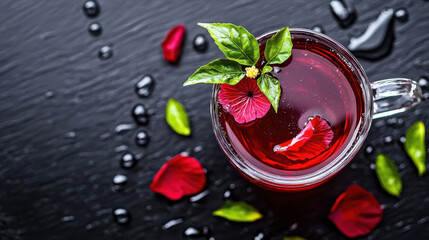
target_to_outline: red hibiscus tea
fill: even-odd
[[[272,107],[266,115],[251,122],[242,124],[236,122],[233,116],[218,103],[218,118],[220,126],[225,137],[238,156],[257,166],[269,166],[268,171],[273,168],[291,173],[295,171],[308,169],[319,164],[325,164],[339,156],[343,151],[347,150],[358,131],[357,127],[364,110],[364,100],[360,82],[356,78],[356,73],[342,60],[340,55],[329,46],[311,35],[292,34],[293,49],[291,57],[281,65],[272,65],[274,69],[272,76],[276,77],[280,82],[282,92],[277,114]],[[315,117],[319,117],[327,121],[333,132],[333,137],[328,148],[313,158],[300,160],[291,159],[273,150],[276,145],[292,139],[297,136],[310,120]],[[256,67],[260,68],[264,63],[264,52],[266,41],[274,34],[270,34],[258,39],[261,57]]]

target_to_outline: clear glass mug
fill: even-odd
[[[296,191],[308,189],[315,187],[330,179],[350,162],[362,146],[368,134],[373,119],[384,117],[403,112],[412,107],[418,104],[421,100],[422,91],[416,82],[405,78],[394,78],[377,81],[370,83],[366,75],[364,70],[356,58],[342,45],[333,39],[323,34],[311,30],[305,29],[291,28],[290,32],[292,36],[307,37],[327,46],[337,53],[340,57],[355,73],[356,81],[359,81],[362,92],[364,107],[363,113],[359,120],[359,124],[353,132],[354,136],[342,153],[336,158],[328,163],[321,163],[308,169],[289,171],[276,169],[268,166],[261,167],[254,164],[238,155],[232,146],[222,130],[219,122],[218,101],[218,94],[220,85],[214,85],[212,95],[210,107],[213,129],[217,139],[222,149],[232,164],[245,178],[258,185],[265,188],[278,191]],[[262,35],[256,39],[259,39],[276,32],[276,31]]]

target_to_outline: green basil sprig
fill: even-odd
[[[232,85],[236,84],[243,79],[246,74],[242,69],[241,65],[235,61],[224,59],[218,59],[213,61],[208,64],[201,67],[192,75],[189,78],[184,84],[184,86],[197,84],[198,83],[205,83],[222,84],[224,83]]]
[[[418,175],[421,176],[426,172],[426,157],[425,134],[425,126],[423,122],[419,121],[411,126],[407,131],[405,137],[405,141],[404,146],[407,153],[412,160],[418,171]]]
[[[379,181],[384,190],[390,194],[394,196],[399,196],[402,190],[402,181],[397,168],[393,161],[387,156],[382,154],[378,154],[376,159],[375,168],[376,174]]]

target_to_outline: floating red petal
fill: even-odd
[[[219,95],[219,100],[224,109],[231,113],[234,117],[235,121],[239,123],[247,123],[252,121],[258,118],[262,118],[270,109],[270,102],[266,97],[260,90],[257,84],[257,80],[255,79],[244,78],[240,82],[235,85],[222,84],[221,89]]]
[[[300,160],[311,159],[317,156],[328,148],[332,140],[334,135],[332,130],[328,123],[323,119],[317,116],[308,122],[304,129],[294,138],[281,144],[276,145],[274,148],[274,152],[277,152],[285,156],[291,160]]]
[[[168,31],[161,45],[162,46],[164,59],[170,62],[176,62],[178,59],[180,55],[182,47],[184,35],[185,33],[185,26],[183,25],[176,25]]]
[[[180,154],[166,162],[156,174],[150,187],[153,192],[159,193],[172,200],[178,200],[184,196],[198,193],[203,189],[206,183],[206,178],[204,170],[199,162],[194,158]]]
[[[383,211],[379,203],[373,195],[363,188],[357,185],[351,185],[347,190],[338,197],[333,206],[328,217],[337,227],[340,231],[348,237],[352,238],[369,234],[379,223],[381,220],[383,215]]]

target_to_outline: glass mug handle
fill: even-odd
[[[393,79],[388,79],[376,81],[370,84],[373,92],[374,112],[373,119],[390,116],[399,113],[403,112],[416,105],[420,103],[422,98],[422,91],[420,86],[414,81],[410,79],[402,78],[391,78]]]

